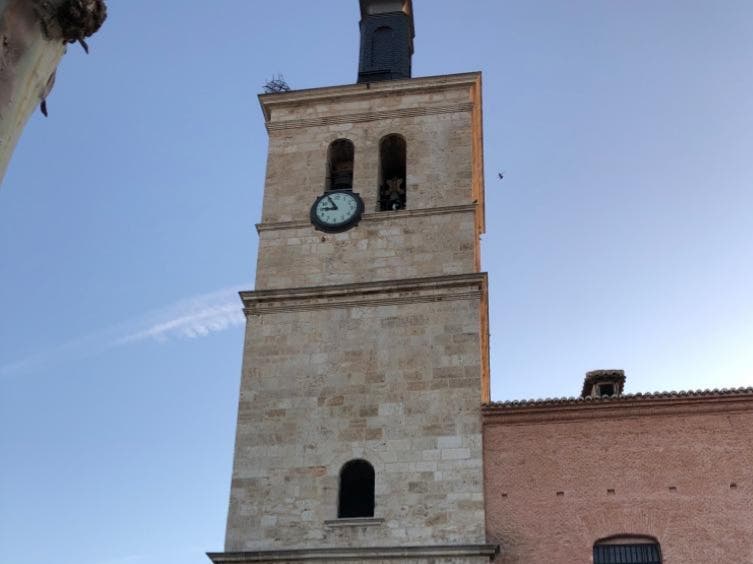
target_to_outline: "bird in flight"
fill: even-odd
[[[503,180],[504,176],[506,173],[506,171],[500,171],[502,172],[498,172],[498,176],[499,180]]]

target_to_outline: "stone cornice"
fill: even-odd
[[[438,207],[421,209],[409,209],[393,211],[384,211],[367,213],[363,215],[361,222],[376,222],[406,218],[425,216],[475,212],[478,208],[478,204],[472,203],[462,205]],[[279,230],[298,229],[312,227],[311,220],[305,220],[301,221],[273,222],[255,224],[257,232]]]
[[[324,103],[330,103],[347,98],[352,99],[365,99],[381,97],[390,94],[422,93],[445,89],[449,87],[465,86],[472,87],[480,84],[481,72],[466,73],[414,78],[402,80],[395,80],[298,90],[288,92],[269,94],[262,94],[258,96],[268,129],[273,129],[275,121],[271,119],[272,110],[276,107],[296,106],[301,104]]]
[[[456,113],[470,112],[473,106],[471,102],[441,106],[425,106],[382,111],[328,116],[304,119],[288,120],[267,123],[268,131],[286,130],[291,129],[354,123],[362,123],[379,120]]]
[[[480,299],[485,291],[487,280],[486,272],[434,277],[379,281],[327,286],[250,291],[240,293],[246,315],[257,315],[295,311],[338,308],[367,307],[411,303]]]
[[[728,390],[714,390],[683,392],[661,392],[650,394],[634,394],[608,398],[567,398],[543,400],[527,400],[487,404],[481,408],[485,425],[502,424],[523,424],[590,419],[610,419],[652,416],[667,416],[722,413],[729,413],[737,411],[753,411],[753,387]]]
[[[242,564],[276,562],[304,561],[323,561],[328,562],[346,560],[356,561],[381,560],[404,560],[441,558],[485,557],[492,558],[500,549],[497,545],[482,544],[458,545],[409,546],[329,548],[248,552],[206,553],[214,564]]]

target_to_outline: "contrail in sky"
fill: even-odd
[[[204,336],[243,324],[245,320],[237,293],[242,288],[238,286],[200,295],[179,302],[167,308],[149,314],[141,318],[136,327],[115,340],[114,345],[122,345],[149,339],[163,342],[172,338],[195,338]]]
[[[147,340],[159,342],[182,339],[194,339],[229,329],[243,324],[245,320],[237,293],[248,285],[238,285],[199,295],[177,302],[167,307],[151,311],[139,317],[85,336],[79,337],[29,356],[0,366],[0,377],[35,370],[48,364],[93,356],[113,348],[135,344]]]

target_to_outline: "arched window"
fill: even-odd
[[[372,38],[372,46],[371,59],[372,65],[375,70],[381,70],[386,71],[393,68],[394,52],[395,43],[393,39],[394,32],[392,28],[387,26],[381,26],[374,31]]]
[[[600,540],[595,543],[593,549],[593,564],[662,564],[660,544],[655,538],[643,536],[616,536]]]
[[[343,189],[352,190],[353,185],[354,153],[354,145],[349,139],[338,139],[330,144],[327,157],[327,167],[326,190],[336,190]]]
[[[338,518],[374,517],[374,499],[375,473],[371,464],[364,460],[353,460],[346,463],[342,468],[340,474],[340,480],[338,510]]]
[[[380,143],[379,195],[379,209],[383,211],[404,209],[406,205],[406,143],[404,138],[397,134],[392,134],[383,138]]]

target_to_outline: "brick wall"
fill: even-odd
[[[689,397],[604,400],[524,407],[495,406],[484,409],[484,450],[487,532],[490,542],[500,543],[502,551],[495,561],[507,564],[563,564],[592,562],[592,543],[601,538],[619,534],[650,535],[660,541],[664,564],[706,564],[716,562],[753,562],[753,393]]]

